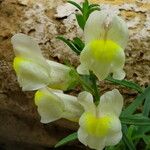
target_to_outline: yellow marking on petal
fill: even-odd
[[[107,135],[108,134],[110,130],[109,131],[110,127],[110,123],[112,119],[110,116],[106,116],[98,118],[93,115],[93,114],[88,113],[84,116],[85,118],[84,117],[85,123],[85,130],[90,134],[94,136],[102,137]]]
[[[26,60],[24,58],[20,57],[15,57],[13,63],[13,67],[17,73],[19,72],[21,63],[24,63]]]
[[[44,97],[44,93],[40,91],[37,91],[35,94],[35,104],[38,105],[38,104],[42,99]]]
[[[121,50],[123,50],[119,45],[110,40],[95,40],[91,42],[89,46],[90,46],[91,51],[95,59],[102,61],[106,61],[109,62],[113,60],[116,55],[116,53],[117,53]]]
[[[58,96],[50,92],[48,93],[45,91],[37,91],[35,94],[35,104],[38,105],[40,101],[41,103],[42,100],[46,100],[48,102],[49,101],[53,101],[54,102],[55,100],[56,104],[60,102],[59,101],[58,99],[60,98],[56,97]]]

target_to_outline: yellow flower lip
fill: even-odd
[[[21,57],[15,57],[13,62],[13,66],[17,73],[18,73],[20,68],[19,69],[19,65],[25,62],[25,59]]]
[[[101,137],[107,136],[107,135],[109,132],[110,127],[110,123],[112,119],[111,116],[105,116],[97,118],[97,117],[90,113],[86,113],[84,117],[86,123],[85,124],[85,130],[90,134],[94,136]]]
[[[118,52],[121,50],[123,51],[123,49],[116,43],[110,40],[95,40],[89,43],[89,48],[91,49],[92,55],[93,55],[95,59],[102,61],[106,61],[109,62],[113,60],[117,53]]]

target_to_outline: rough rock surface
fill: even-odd
[[[76,36],[82,37],[82,32],[77,25],[74,14],[76,9],[68,4],[64,4],[65,0],[0,0],[0,78],[0,149],[16,150],[29,149],[44,149],[47,147],[51,147],[60,139],[72,131],[72,130],[78,126],[62,120],[48,125],[44,125],[40,123],[36,108],[33,102],[33,93],[26,92],[22,92],[17,82],[15,74],[12,67],[12,63],[14,55],[10,41],[11,36],[18,32],[22,32],[31,36],[35,37],[41,47],[43,54],[46,58],[53,59],[62,62],[67,58],[70,62],[76,66],[79,63],[78,58],[69,48],[60,41],[59,41],[54,38],[58,35],[63,35],[69,38],[72,38]],[[125,2],[121,0],[92,0],[90,1],[100,3],[102,9],[113,9],[125,19],[129,28],[130,39],[127,47],[125,51],[126,55],[126,62],[125,69],[127,73],[127,79],[133,80],[143,86],[147,86],[150,81],[150,8],[150,4],[149,0],[129,0]],[[63,148],[66,149],[85,149],[79,144],[75,144],[77,146]],[[124,89],[123,91],[126,97],[135,95],[135,93],[129,93]],[[108,87],[101,85],[102,90],[106,90]]]

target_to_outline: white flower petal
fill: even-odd
[[[121,113],[121,112],[123,105],[123,98],[119,91],[116,89],[113,90],[108,92],[107,92],[101,96],[99,105],[98,106],[99,115],[104,114],[113,114],[119,117],[119,116]]]
[[[85,66],[81,64],[77,67],[77,72],[82,75],[89,75],[89,69]]]
[[[78,132],[78,138],[80,142],[86,146],[87,146],[87,139],[88,135],[81,127],[79,128],[77,134]]]
[[[119,44],[123,49],[127,46],[128,38],[128,29],[127,25],[124,20],[119,17],[120,16],[114,15],[112,20],[110,30],[108,32],[107,39],[111,40]]]
[[[91,93],[85,91],[80,93],[79,93],[78,97],[78,101],[83,107],[86,112],[96,113],[95,112],[96,108],[94,103],[93,100],[93,95],[92,97]]]
[[[58,89],[65,90],[71,85],[71,83],[75,82],[76,79],[75,76],[74,76],[70,74],[71,70],[71,68],[59,63],[53,61],[47,60],[48,64],[51,69],[50,76],[51,76],[51,80],[49,86],[52,88]]]
[[[26,91],[29,90],[29,91],[32,90],[36,90],[45,86],[48,85],[49,81],[49,74],[48,74],[46,69],[39,65],[27,59],[19,57],[17,57],[14,59],[13,66],[17,74],[18,80],[19,83],[22,88],[22,90]]]
[[[121,50],[117,53],[116,54],[115,59],[113,60],[111,68],[111,72],[113,73],[113,77],[114,79],[118,79],[121,80],[125,78],[125,73],[123,69],[125,62],[125,54],[123,50]]]
[[[118,144],[122,138],[122,132],[121,131],[110,135],[107,137],[105,143],[106,141],[105,145],[106,143],[106,146],[112,146]]]
[[[81,116],[83,112],[83,108],[79,103],[77,99],[77,97],[65,94],[59,92],[59,93],[54,91],[54,95],[55,93],[63,102],[65,106],[64,111],[62,115],[62,119],[63,118],[76,122],[78,122],[78,121]]]
[[[92,136],[89,135],[87,138],[87,143],[90,148],[98,150],[103,150],[105,146],[105,138],[96,137]]]
[[[86,44],[94,40],[102,39],[104,35],[104,33],[105,31],[103,26],[105,18],[107,17],[107,14],[102,11],[98,12],[100,11],[94,11],[89,17],[85,25],[84,30],[84,34],[85,42]]]
[[[107,63],[101,63],[97,61],[96,60],[92,67],[92,69],[93,73],[97,76],[100,81],[103,80],[109,75],[111,66],[109,66],[111,65],[106,62]]]
[[[33,61],[38,64],[39,64],[44,68],[46,68],[48,72],[50,72],[50,68],[47,63],[45,59],[42,55],[40,48],[37,42],[31,37],[21,33],[17,33],[19,34],[15,34],[11,39],[11,40],[15,54],[18,57],[22,57]]]
[[[79,123],[80,127],[78,131],[78,137],[79,141],[85,145],[86,146],[88,146],[93,149],[102,150],[105,146],[105,137],[103,138],[95,136],[94,136],[90,134],[86,131],[87,122],[91,121],[89,120],[85,120],[89,118],[87,118],[87,113],[85,112],[81,117],[79,121]],[[92,129],[93,127],[91,128],[90,126],[88,127]],[[93,125],[95,124],[90,124]]]
[[[38,111],[41,117],[41,122],[43,123],[47,123],[60,119],[62,116],[63,111],[64,113],[64,109],[65,107],[63,101],[55,94],[53,93],[49,90],[45,88],[40,90],[35,93],[35,103],[38,107]]]
[[[125,73],[123,69],[119,69],[114,72],[113,73],[113,78],[116,79],[120,80],[124,79],[126,74]]]
[[[43,57],[39,46],[38,47],[38,43],[29,36],[26,35],[21,33],[17,33],[19,34],[15,34],[11,39],[11,43],[12,42],[16,57],[17,56],[18,56],[30,58],[33,57],[31,58]]]
[[[128,39],[128,29],[126,24],[121,18],[116,15],[111,13],[104,10],[102,11],[96,11],[91,14],[87,21],[85,25],[84,31],[84,35],[86,44],[94,40],[102,39],[111,40],[119,45],[124,49],[126,47]]]

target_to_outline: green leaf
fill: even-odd
[[[100,7],[100,5],[98,4],[90,4],[89,8],[92,9],[90,8],[96,7]]]
[[[98,8],[94,7],[96,8],[92,8],[89,10],[89,14],[90,14],[95,11],[98,10],[96,11],[100,11],[100,8]]]
[[[57,36],[56,38],[62,41],[69,46],[72,50],[78,54],[80,54],[80,52],[74,45],[71,40],[67,39],[62,36]]]
[[[144,126],[140,128],[139,127],[136,135],[144,134],[148,132],[150,132],[150,126]]]
[[[133,89],[139,92],[140,93],[144,92],[143,91],[143,89],[137,84],[130,81],[124,80],[119,80],[115,79],[110,76],[109,76],[104,80],[106,80],[115,84],[116,84],[126,87]]]
[[[81,14],[77,13],[79,14],[76,14],[76,18],[79,26],[80,26],[83,31],[84,29],[84,27],[87,20],[89,16],[92,12],[96,10],[100,10],[100,9],[99,5],[95,4],[89,4],[88,0],[84,0],[83,4],[82,2],[82,7],[77,3],[73,1],[69,0],[68,0],[68,4],[69,3],[73,5],[79,10],[81,11]]]
[[[89,6],[88,0],[85,0],[83,4],[82,10],[84,11],[82,12],[84,21],[86,23],[87,20],[90,14],[89,13],[89,9],[90,11]]]
[[[122,112],[122,116],[125,115],[129,115],[133,114],[136,110],[143,102],[146,97],[147,94],[149,93],[150,87],[149,87],[145,89],[143,93],[138,96],[137,97],[126,109]]]
[[[136,150],[136,149],[132,141],[127,135],[124,129],[124,127],[122,131],[123,133],[123,141],[128,148],[128,150]]]
[[[73,42],[73,43],[79,51],[82,51],[85,46],[85,45],[81,39],[77,37],[75,37],[72,42]]]
[[[146,117],[139,115],[129,115],[127,116],[120,116],[120,121],[121,119],[122,124],[127,124],[141,126],[150,126],[150,119]]]
[[[82,9],[80,5],[73,1],[69,0],[67,2],[73,5],[77,8],[82,12]]]
[[[150,148],[150,135],[143,135],[143,140],[145,143],[147,145],[145,150],[149,150]]]
[[[69,142],[73,141],[77,139],[77,132],[75,132],[71,134],[59,141],[55,146],[55,148],[56,148],[68,143]]]
[[[135,125],[130,125],[128,129],[127,136],[131,138],[133,133],[135,130]]]
[[[82,14],[76,14],[76,18],[78,23],[82,30],[84,30],[85,22],[83,17]]]
[[[143,114],[143,115],[148,117],[150,112],[150,89],[148,89],[147,92],[146,98],[144,103]]]

